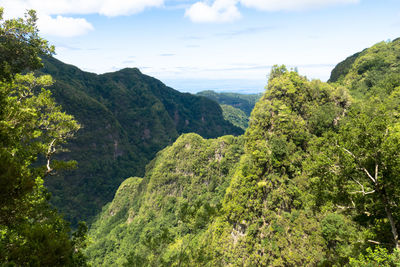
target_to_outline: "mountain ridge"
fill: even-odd
[[[132,176],[140,176],[144,174],[144,167],[160,149],[172,143],[181,133],[196,132],[206,138],[230,134],[239,135],[244,131],[224,119],[220,105],[208,99],[177,91],[164,85],[161,81],[143,74],[136,68],[127,68],[116,72],[101,74],[87,73],[72,65],[66,64],[52,57],[43,57],[44,68],[39,72],[52,75],[55,84],[50,88],[56,101],[61,104],[64,110],[73,115],[82,124],[82,128],[68,146],[71,152],[63,154],[59,157],[78,160],[78,169],[69,171],[51,178],[46,183],[53,195],[52,202],[75,226],[79,220],[90,220],[104,204],[111,200],[120,183],[126,178]]]
[[[399,183],[400,124],[399,120],[400,100],[400,40],[387,43],[381,42],[363,51],[341,65],[337,81],[329,83],[308,79],[295,71],[288,71],[285,66],[275,66],[271,71],[267,89],[251,113],[250,124],[243,136],[227,136],[205,140],[194,134],[182,135],[171,145],[161,151],[147,167],[143,178],[130,178],[123,183],[111,203],[106,206],[93,225],[89,233],[93,241],[86,251],[89,259],[94,265],[145,266],[365,266],[371,265],[394,266],[400,262],[400,253],[397,232],[400,210],[397,204],[400,198]]]

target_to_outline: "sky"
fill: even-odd
[[[327,80],[333,67],[345,58],[378,42],[392,40],[400,36],[400,0],[0,0],[0,6],[4,7],[6,18],[21,17],[27,9],[36,9],[39,18],[38,25],[41,35],[57,48],[55,57],[66,63],[75,65],[83,70],[100,74],[128,67],[137,67],[143,73],[154,77],[182,92],[194,92],[208,90],[248,93],[262,92],[267,82],[267,76],[274,64],[284,64],[289,68],[297,68],[299,73],[311,79]]]

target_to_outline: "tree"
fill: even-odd
[[[80,256],[79,251],[75,251],[74,244],[81,246],[82,242],[72,242],[69,237],[69,226],[48,203],[49,195],[43,185],[43,179],[53,174],[58,169],[73,166],[75,162],[64,162],[54,160],[54,155],[58,152],[64,150],[62,146],[80,127],[73,117],[63,112],[51,97],[51,92],[42,88],[53,84],[50,76],[35,77],[31,72],[22,76],[21,71],[33,71],[41,66],[39,55],[43,53],[51,53],[54,49],[47,45],[47,41],[40,38],[36,26],[36,16],[34,11],[29,11],[24,19],[15,19],[3,21],[2,16],[4,10],[0,9],[0,120],[0,261],[5,264],[16,265],[45,266],[75,265],[75,255]]]
[[[26,70],[33,70],[38,69],[42,66],[40,58],[38,56],[42,54],[50,54],[54,52],[54,46],[49,46],[48,42],[40,37],[36,25],[37,17],[35,11],[31,10],[26,14],[24,20],[23,18],[8,20],[3,20],[3,8],[0,8],[0,80],[4,81],[5,80],[10,81],[16,74]]]
[[[316,80],[310,81],[293,71],[289,71],[283,66],[275,66],[271,71],[267,90],[252,112],[249,126],[245,134],[245,153],[242,157],[224,197],[221,220],[216,222],[211,234],[213,241],[209,248],[214,265],[218,263],[251,266],[265,265],[272,266],[292,266],[315,265],[324,260],[327,250],[320,223],[321,215],[313,213],[311,202],[312,196],[309,190],[309,180],[303,169],[303,162],[308,156],[308,147],[311,139],[334,127],[336,118],[341,116],[348,105],[348,94],[342,93],[340,89]]]
[[[318,193],[318,201],[322,204],[324,199],[332,202],[338,207],[351,210],[356,213],[357,221],[372,228],[372,237],[377,238],[379,243],[387,244],[388,234],[386,229],[390,229],[393,247],[399,249],[398,224],[399,209],[397,205],[400,200],[400,123],[396,106],[393,101],[398,97],[395,90],[395,95],[388,97],[385,101],[375,98],[354,104],[345,118],[341,121],[337,132],[330,132],[315,142],[313,161],[313,181]]]

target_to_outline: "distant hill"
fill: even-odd
[[[245,130],[248,126],[250,114],[254,107],[257,101],[261,98],[262,94],[251,94],[229,93],[219,93],[209,90],[205,91],[197,92],[197,95],[203,96],[215,101],[219,103],[223,111],[223,115],[225,119],[230,122],[234,125],[239,127]]]
[[[234,125],[243,129],[244,131],[248,127],[249,121],[249,116],[246,115],[243,111],[239,109],[229,105],[221,104],[221,107],[223,111],[223,115],[225,119],[229,121]]]
[[[74,66],[65,64],[52,57],[43,58],[44,67],[40,72],[52,75],[56,82],[51,89],[56,100],[69,114],[73,114],[83,127],[69,145],[70,152],[60,156],[78,161],[79,168],[48,179],[47,184],[53,195],[52,201],[74,225],[80,220],[88,220],[100,210],[103,205],[111,200],[121,182],[126,178],[132,176],[142,176],[146,165],[159,150],[170,144],[182,133],[194,132],[206,138],[212,138],[227,134],[240,135],[243,130],[224,120],[221,107],[216,103],[204,97],[179,92],[165,85],[156,79],[142,74],[138,69],[132,68],[101,75],[85,72]]]
[[[255,94],[250,94],[228,93],[219,93],[209,90],[205,90],[207,91],[202,91],[197,93],[197,95],[204,96],[217,102],[222,105],[229,105],[239,109],[243,111],[248,116],[249,116],[254,107],[256,103],[261,97],[263,93]]]

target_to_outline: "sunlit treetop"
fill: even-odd
[[[41,60],[39,56],[45,54],[54,54],[54,46],[50,46],[47,41],[43,39],[39,36],[36,24],[37,20],[36,12],[34,10],[30,10],[26,13],[24,18],[4,20],[3,15],[3,8],[0,8],[0,79],[3,81],[10,81],[16,73],[20,73],[26,71],[39,69],[42,65]]]

